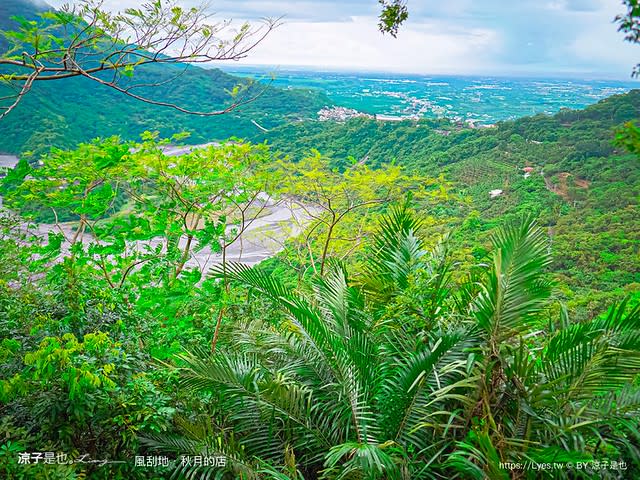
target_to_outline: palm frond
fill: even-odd
[[[551,284],[545,280],[545,268],[552,262],[547,249],[546,237],[532,219],[523,219],[519,225],[508,225],[500,228],[493,238],[494,250],[492,266],[487,272],[479,293],[476,297],[473,306],[473,310],[478,323],[487,333],[499,342],[518,334],[527,329],[542,309],[549,297]]]
[[[484,480],[488,478],[498,480],[509,480],[508,469],[501,468],[499,455],[491,439],[487,433],[483,432],[471,432],[468,440],[457,442],[456,449],[448,457],[446,464],[454,470],[460,473],[460,478],[467,479],[471,479]]]
[[[419,449],[426,448],[429,437],[415,427],[425,423],[427,411],[433,413],[438,410],[434,405],[434,401],[438,399],[443,401],[450,392],[446,388],[464,378],[468,354],[466,350],[468,346],[466,331],[441,335],[433,344],[421,351],[409,354],[397,360],[390,374],[385,378],[379,403],[387,437],[408,445],[413,445]]]
[[[350,442],[334,446],[326,456],[325,465],[326,469],[323,473],[323,478],[333,478],[337,480],[356,478],[366,478],[372,480],[380,479],[399,480],[408,479],[403,468],[404,459],[400,456],[392,454],[397,452],[392,443],[384,444],[374,444]]]
[[[420,234],[422,223],[418,217],[405,204],[394,208],[380,220],[380,225],[374,237],[375,241],[372,253],[365,268],[365,275],[362,281],[363,289],[369,296],[376,297],[378,301],[384,303],[397,291],[407,288],[411,276],[417,269],[419,261],[426,253]]]
[[[616,308],[612,308],[606,317],[572,325],[558,331],[549,341],[543,352],[539,363],[548,380],[556,385],[558,395],[562,395],[565,401],[581,399],[585,400],[620,389],[635,380],[640,373],[640,311],[638,307],[632,309],[628,314],[624,314],[628,302],[624,301]]]

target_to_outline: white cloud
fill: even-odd
[[[412,24],[403,29],[402,34],[396,39],[381,35],[376,26],[376,19],[372,17],[356,17],[347,23],[325,22],[321,23],[299,22],[286,23],[271,34],[245,62],[253,64],[311,66],[316,65],[342,68],[440,73],[463,73],[470,70],[491,69],[491,52],[495,51],[499,42],[498,34],[490,30],[484,29],[442,31],[442,27],[432,23]]]
[[[244,62],[248,64],[318,66],[358,69],[437,73],[545,74],[588,73],[594,76],[615,76],[626,78],[640,56],[640,46],[627,45],[611,20],[624,9],[618,0],[410,0],[410,20],[403,26],[397,40],[377,32],[377,0],[211,0],[212,8],[220,19],[233,18],[239,21],[286,14],[286,23],[270,35]],[[143,0],[105,0],[105,7],[115,10],[142,4]],[[177,0],[185,6],[199,5],[201,0]],[[50,0],[58,7],[67,0]]]

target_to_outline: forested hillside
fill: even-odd
[[[192,133],[190,143],[203,143],[214,140],[222,140],[232,136],[244,137],[261,130],[253,124],[252,120],[267,129],[294,120],[313,118],[326,102],[321,94],[301,91],[286,91],[270,87],[262,93],[263,86],[255,86],[252,91],[260,96],[256,101],[222,116],[203,117],[171,111],[165,108],[145,104],[108,89],[96,88],[90,80],[72,79],[64,83],[39,84],[0,125],[0,151],[6,153],[43,152],[52,146],[69,147],[99,137],[118,135],[128,139],[135,139],[146,130],[161,132],[163,136],[169,136],[176,132],[188,131]],[[165,94],[189,107],[197,107],[202,96],[214,101],[221,107],[231,103],[230,91],[244,81],[216,70],[193,67],[177,82],[161,87]],[[171,75],[166,68],[140,68],[137,80],[158,82]]]
[[[640,307],[628,299],[613,303],[599,299],[595,314],[578,316],[558,298],[548,228],[540,228],[532,218],[514,219],[493,230],[489,243],[474,237],[488,227],[481,218],[466,218],[458,232],[463,241],[448,240],[449,225],[463,206],[445,179],[411,173],[391,164],[370,168],[364,162],[339,170],[317,155],[291,162],[279,158],[262,145],[231,143],[169,157],[156,137],[148,133],[142,143],[124,143],[116,138],[85,144],[72,151],[54,150],[31,168],[25,161],[3,181],[6,204],[21,217],[4,210],[0,217],[0,391],[2,436],[0,474],[11,479],[54,478],[131,479],[188,478],[323,480],[352,477],[391,480],[448,478],[509,480],[513,467],[522,457],[536,465],[558,465],[561,478],[597,477],[604,460],[632,478],[640,472],[637,442]],[[301,235],[292,234],[276,257],[253,268],[229,261],[225,254],[250,224],[275,207],[263,197],[305,212]],[[188,261],[205,248],[218,259],[214,267]],[[37,226],[25,223],[45,211],[52,212],[53,224]],[[538,479],[539,468],[524,471],[523,478]],[[626,261],[637,266],[633,251]]]
[[[391,122],[359,117],[343,122],[317,120],[317,110],[328,101],[321,93],[268,88],[254,101],[221,116],[187,115],[139,101],[78,77],[79,63],[67,67],[65,54],[83,52],[68,37],[48,39],[68,46],[38,64],[39,32],[30,31],[33,64],[7,57],[4,64],[54,75],[39,83],[0,122],[0,151],[23,154],[16,167],[0,174],[0,480],[391,480],[638,479],[640,468],[640,90],[612,97],[585,109],[523,118],[480,129],[443,119]],[[213,69],[190,68],[175,83],[164,83],[180,66],[154,64],[141,68],[127,63],[111,67],[153,87],[153,94],[196,110],[203,103],[224,108],[240,80]],[[153,31],[158,14],[182,33],[184,11],[173,3],[152,0],[148,16],[134,9],[119,25],[139,21]],[[373,2],[382,11],[380,29],[395,36],[408,13],[404,2]],[[0,31],[11,8],[28,17],[38,10],[33,2],[10,0],[0,4]],[[87,31],[102,40],[112,18],[98,7],[91,12],[105,21]],[[89,52],[110,55],[112,37]],[[85,18],[63,16],[60,23],[84,27]],[[248,98],[264,86],[251,84]]]
[[[614,142],[615,132],[626,122],[640,118],[640,90],[611,97],[583,110],[565,110],[553,116],[542,115],[498,123],[495,128],[472,129],[443,120],[383,122],[360,118],[343,123],[318,121],[291,124],[254,137],[258,140],[266,139],[274,149],[295,158],[302,158],[315,148],[333,165],[343,169],[356,162],[362,162],[375,167],[392,161],[412,172],[434,176],[442,175],[453,184],[453,191],[461,199],[457,210],[447,212],[460,242],[473,248],[477,257],[483,253],[480,240],[495,227],[527,213],[535,215],[546,228],[553,243],[554,262],[552,268],[563,287],[562,296],[571,304],[592,314],[599,310],[603,298],[616,298],[638,289],[640,281],[638,202],[640,191],[639,159]],[[501,194],[492,199],[489,193],[501,189]]]
[[[208,117],[182,113],[175,110],[144,103],[106,87],[101,87],[86,78],[72,78],[62,82],[38,82],[10,115],[0,123],[0,153],[46,152],[50,147],[71,147],[94,138],[119,135],[127,139],[136,139],[145,131],[159,131],[164,137],[187,130],[192,133],[190,143],[200,143],[225,139],[232,136],[245,137],[260,131],[253,121],[265,128],[269,128],[292,121],[315,118],[317,111],[329,102],[319,91],[285,90],[269,86],[268,82],[251,86],[250,80],[234,77],[216,69],[191,66],[183,73],[184,65],[146,65],[136,69],[135,83],[150,85],[135,91],[142,96],[153,91],[154,99],[167,99],[188,109],[225,108],[235,101],[231,94],[237,86],[249,86],[243,92],[243,98],[249,99],[257,96],[256,100],[241,106],[226,115]],[[18,24],[10,18],[17,15],[32,20],[47,4],[25,0],[12,0],[0,6],[0,30],[15,29]],[[9,94],[12,90],[0,84],[0,96]],[[0,41],[0,49],[7,44]]]

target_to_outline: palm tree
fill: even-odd
[[[640,311],[637,307],[625,315],[624,303],[606,316],[580,325],[548,320],[551,285],[544,279],[549,260],[544,235],[531,219],[502,229],[494,237],[493,261],[463,285],[453,283],[445,248],[426,249],[420,220],[404,205],[385,216],[372,246],[370,262],[353,282],[344,266],[335,263],[326,275],[315,280],[306,291],[294,291],[258,269],[235,264],[214,274],[248,287],[277,306],[283,315],[270,318],[237,320],[222,333],[224,348],[213,353],[193,352],[179,356],[184,388],[202,392],[215,408],[215,427],[209,419],[203,428],[183,420],[184,438],[148,438],[148,444],[178,453],[223,454],[229,456],[228,478],[354,479],[509,478],[512,474],[500,462],[545,461],[565,462],[597,456],[623,457],[637,462],[637,422],[640,394],[632,384],[639,372]],[[186,467],[180,471],[190,476],[225,475],[222,470]]]
[[[611,309],[607,316],[582,323],[571,324],[565,316],[555,323],[545,318],[545,307],[549,304],[550,284],[544,280],[544,268],[550,263],[542,232],[532,220],[524,220],[521,225],[502,228],[494,238],[493,262],[475,293],[465,296],[470,299],[468,314],[482,334],[474,371],[478,381],[472,400],[472,408],[465,413],[465,421],[469,428],[465,437],[450,455],[447,464],[460,471],[463,478],[509,478],[513,473],[501,467],[501,462],[523,462],[570,464],[581,461],[628,458],[638,467],[638,420],[640,392],[636,384],[640,368],[640,305],[626,313],[627,301]],[[539,472],[520,472],[524,477],[537,478]],[[572,475],[565,472],[552,472],[555,476]]]

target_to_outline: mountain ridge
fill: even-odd
[[[290,121],[313,117],[329,100],[321,92],[306,90],[285,90],[265,84],[250,85],[247,80],[229,75],[218,69],[208,69],[190,65],[178,80],[163,84],[175,74],[176,66],[152,64],[136,68],[135,79],[141,83],[156,83],[162,85],[143,89],[154,94],[156,98],[194,109],[201,105],[203,100],[222,109],[232,103],[229,94],[237,85],[249,85],[247,96],[260,95],[253,101],[221,116],[206,117],[182,113],[166,107],[160,107],[139,101],[84,78],[75,78],[46,82],[35,82],[32,89],[6,118],[0,121],[0,152],[11,154],[30,152],[43,153],[53,146],[68,148],[97,137],[117,135],[127,139],[135,139],[145,131],[158,131],[165,136],[184,131],[192,132],[191,142],[199,143],[252,134],[259,130],[255,122],[267,129]],[[16,24],[10,17],[19,15],[31,20],[47,7],[25,0],[10,0],[1,6],[0,28],[4,30],[15,28]]]

